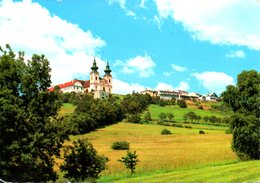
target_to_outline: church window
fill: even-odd
[[[103,91],[105,91],[105,87],[103,87]]]
[[[97,76],[96,79],[97,81]]]
[[[109,78],[109,82],[110,84],[110,80]]]

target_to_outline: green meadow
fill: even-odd
[[[108,126],[83,135],[70,136],[71,141],[68,141],[64,144],[70,144],[72,140],[76,140],[80,138],[88,138],[92,143],[99,154],[103,154],[109,158],[108,167],[105,171],[103,171],[99,180],[101,182],[233,182],[256,181],[260,180],[259,171],[260,161],[256,161],[240,162],[231,148],[232,135],[224,133],[228,127],[203,124],[187,124],[193,128],[181,128],[169,126],[162,126],[155,124],[136,124],[124,122]],[[187,108],[183,109],[176,106],[168,106],[162,107],[155,105],[150,105],[148,109],[151,113],[153,120],[159,120],[158,115],[161,112],[172,112],[175,116],[174,120],[178,122],[183,122],[182,118],[183,114],[192,111],[201,116],[209,116],[214,115],[219,117],[223,117],[221,112],[213,110],[202,110],[191,108]],[[111,149],[111,144],[116,141],[126,141],[130,143],[130,149],[136,151],[140,161],[137,166],[136,173],[131,176],[129,171],[117,160],[126,154],[126,150],[115,150]],[[75,107],[66,103],[61,109],[60,114],[63,115],[74,111]],[[173,135],[161,135],[161,131],[166,128],[171,131]],[[199,130],[203,130],[206,134],[199,134]],[[57,160],[58,165],[63,160]]]

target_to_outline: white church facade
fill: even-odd
[[[94,59],[93,64],[91,68],[90,76],[90,80],[81,80],[75,79],[71,81],[61,84],[58,85],[60,89],[61,92],[66,93],[74,92],[77,93],[92,93],[94,96],[94,98],[107,98],[108,96],[112,91],[112,77],[111,72],[112,72],[108,63],[107,63],[106,67],[104,71],[105,73],[103,77],[104,78],[100,77],[100,75],[98,71],[98,66],[97,66],[95,58]],[[48,89],[51,91],[55,89],[52,87]]]

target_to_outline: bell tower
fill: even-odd
[[[112,77],[111,72],[112,72],[110,68],[108,61],[106,67],[104,71],[105,73],[104,78],[106,82],[106,84],[105,88],[106,92],[111,93],[112,91]]]
[[[94,56],[93,66],[92,64],[90,75],[90,90],[92,91],[96,91],[100,90],[100,85],[99,72],[97,71],[98,69],[95,58]]]

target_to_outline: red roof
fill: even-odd
[[[73,85],[77,82],[80,82],[82,84],[83,88],[88,88],[90,85],[90,80],[75,80],[77,79],[73,80],[72,81],[61,84],[58,85],[60,89],[61,89],[71,86],[75,86]],[[54,89],[53,85],[52,87],[51,87],[47,90],[52,91],[54,90]]]

